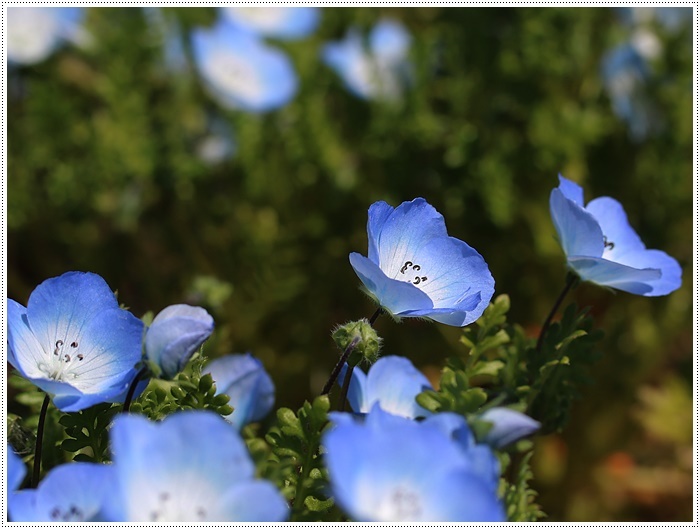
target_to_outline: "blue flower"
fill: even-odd
[[[255,467],[247,451],[246,445],[234,427],[212,412],[199,410],[179,412],[169,416],[159,423],[151,422],[140,416],[123,414],[115,419],[111,432],[111,448],[114,455],[114,469],[113,488],[105,505],[106,518],[111,521],[163,523],[188,522],[280,522],[288,518],[288,506],[279,492],[269,481],[255,479]]]
[[[8,511],[13,522],[91,522],[104,521],[102,509],[107,497],[113,470],[109,465],[76,462],[64,464],[54,468],[47,474],[36,489],[25,489],[10,495],[8,499]]]
[[[398,317],[426,317],[452,326],[464,326],[476,320],[483,313],[494,293],[494,280],[483,257],[467,244],[447,234],[444,218],[421,197],[394,208],[383,202],[377,202],[370,207],[367,227],[369,243],[368,258],[356,253],[350,254],[350,263],[372,297],[388,312]]]
[[[15,491],[21,484],[26,473],[26,468],[22,460],[14,451],[11,445],[7,444],[6,450],[7,466],[7,491]]]
[[[488,410],[481,415],[479,419],[491,423],[491,428],[485,436],[484,441],[495,448],[499,449],[504,447],[519,439],[530,435],[537,431],[541,425],[539,422],[520,412],[504,407],[496,407]]]
[[[230,398],[229,404],[233,407],[234,412],[226,417],[236,428],[240,429],[246,424],[263,419],[273,407],[275,396],[275,387],[270,377],[265,370],[261,362],[250,354],[251,353],[228,355],[211,361],[202,372],[211,374],[217,389],[216,394],[227,394]]]
[[[392,414],[409,418],[425,417],[430,414],[416,402],[416,396],[423,391],[432,387],[429,381],[407,358],[396,356],[387,356],[381,358],[370,367],[367,376],[356,367],[352,372],[350,385],[348,389],[348,400],[353,410],[357,413],[368,413],[376,402],[382,410]],[[342,385],[344,380],[347,364],[345,364],[337,381]]]
[[[116,298],[104,279],[93,273],[69,272],[41,283],[31,294],[26,307],[8,298],[8,361],[26,378],[53,397],[54,405],[62,411],[71,412],[84,409],[98,403],[122,401],[136,373],[135,365],[141,360],[142,322],[126,310],[120,309]]]
[[[347,419],[347,414],[331,414],[332,419],[340,418],[336,425],[325,434],[322,441],[333,495],[338,505],[355,521],[368,522],[496,522],[505,520],[504,509],[493,484],[474,472],[461,446],[441,429],[425,421],[421,423],[389,414],[375,406],[362,423]]]
[[[318,8],[310,7],[283,7],[279,6],[269,7],[257,7],[232,6],[220,8],[229,21],[240,28],[265,37],[275,37],[280,39],[291,40],[302,38],[313,32],[318,25],[320,18],[320,12]]]
[[[167,379],[171,379],[182,370],[192,356],[210,336],[214,328],[214,320],[205,309],[182,304],[170,306],[162,310],[154,319],[147,331],[144,340],[145,352],[152,372],[157,376]]]
[[[681,269],[677,261],[662,251],[647,249],[628,222],[627,217],[621,204],[610,197],[601,197],[593,200],[584,207],[583,188],[560,175],[560,185],[550,193],[550,212],[569,266],[582,280],[644,296],[656,296],[665,295],[679,288],[681,284]]]
[[[253,112],[263,112],[284,106],[295,95],[297,88],[297,78],[291,63],[284,53],[267,45],[255,35],[242,31],[227,21],[221,20],[212,28],[195,30],[192,36],[193,53],[198,68],[206,86],[213,96],[225,107]]]
[[[392,20],[382,20],[372,30],[369,36],[369,47],[366,49],[361,36],[355,29],[351,30],[343,41],[327,43],[322,52],[322,60],[341,77],[349,90],[360,98],[387,100],[397,99],[401,94],[410,77],[410,67],[408,59],[411,37],[401,24]]]
[[[6,34],[7,38],[6,43],[8,60],[18,64],[31,65],[42,61],[48,57],[63,40],[76,40],[79,36],[79,22],[82,17],[82,10],[78,8],[22,6],[23,7],[7,7]]]

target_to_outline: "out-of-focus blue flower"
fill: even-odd
[[[227,394],[230,398],[229,404],[234,408],[233,413],[226,417],[236,428],[240,429],[246,424],[263,419],[273,407],[275,396],[275,388],[273,382],[260,361],[249,353],[228,355],[211,361],[204,369],[203,373],[210,373],[216,385],[217,394]]]
[[[82,10],[78,8],[55,7],[22,6],[20,7],[8,7],[5,29],[6,33],[6,48],[8,60],[13,63],[29,65],[37,63],[47,58],[62,41],[77,39],[80,28],[79,24],[82,17]]]
[[[279,492],[269,481],[255,479],[255,467],[238,432],[218,415],[211,412],[198,410],[174,413],[158,424],[139,416],[123,414],[115,419],[111,433],[111,444],[114,462],[113,487],[105,507],[106,518],[111,521],[163,523],[192,522],[278,522],[286,520],[289,508]]]
[[[224,107],[254,112],[263,112],[283,106],[293,97],[297,89],[297,78],[291,63],[284,53],[267,45],[255,35],[240,30],[226,20],[220,20],[214,27],[206,29],[197,29],[192,36],[193,53],[197,66],[206,86],[211,93]]]
[[[495,448],[499,449],[504,447],[519,439],[530,435],[537,431],[541,425],[539,422],[526,415],[515,410],[503,407],[496,407],[488,410],[479,417],[480,420],[486,421],[492,424],[491,428],[485,436],[484,441]]]
[[[448,236],[443,216],[421,197],[394,208],[383,201],[374,203],[369,209],[367,229],[369,242],[368,258],[356,253],[350,254],[350,263],[370,294],[387,312],[399,317],[426,317],[452,326],[464,326],[476,320],[483,313],[494,293],[494,280],[485,261],[478,252],[462,241]]]
[[[94,273],[68,272],[58,277],[43,281],[31,294],[26,307],[8,298],[8,361],[26,378],[53,397],[54,406],[68,412],[78,411],[98,403],[122,401],[136,373],[135,365],[140,361],[143,323],[128,311],[120,309],[116,298],[104,279]]]
[[[322,49],[322,60],[337,73],[351,92],[364,99],[394,100],[400,96],[410,77],[410,66],[408,60],[411,38],[402,24],[392,20],[382,20],[372,30],[369,36],[369,45],[366,47],[360,34],[354,29],[350,30],[343,41],[329,43]]]
[[[339,418],[334,427],[324,435],[325,458],[333,494],[337,503],[354,521],[369,522],[496,522],[505,520],[505,513],[494,486],[474,471],[461,446],[441,429],[426,420],[422,423],[389,414],[374,406],[363,423],[347,419],[347,414],[332,414],[332,419]]]
[[[661,250],[648,250],[629,224],[622,205],[611,197],[600,197],[591,201],[584,207],[583,189],[577,184],[559,175],[560,185],[550,193],[550,212],[570,269],[584,280],[635,294],[650,296],[667,295],[681,286],[681,269],[677,261]]]
[[[376,403],[381,409],[392,414],[410,418],[425,417],[430,414],[416,402],[416,396],[423,391],[432,387],[429,381],[407,358],[396,356],[387,356],[379,359],[365,374],[356,367],[352,372],[350,385],[348,389],[348,400],[353,410],[357,413],[368,413]],[[343,384],[347,367],[346,363],[337,380],[339,384]]]
[[[14,451],[11,445],[7,444],[6,447],[7,469],[7,490],[11,492],[17,489],[21,484],[26,473],[26,468],[22,460]]]
[[[109,486],[113,473],[112,467],[108,465],[78,462],[64,464],[52,469],[40,483],[37,489],[25,489],[8,496],[8,509],[12,522],[94,522],[103,521],[102,509],[107,497]]]
[[[157,376],[167,379],[171,379],[182,370],[192,356],[210,336],[214,328],[214,320],[205,309],[184,304],[177,304],[165,308],[156,316],[147,331],[144,340],[145,352],[152,372]]]
[[[227,19],[241,29],[255,33],[261,36],[290,40],[306,37],[317,28],[320,18],[320,9],[313,7],[284,7],[280,6],[268,7],[229,6],[220,8]]]

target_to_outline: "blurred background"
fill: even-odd
[[[537,439],[534,466],[541,503],[550,521],[691,521],[693,456],[692,205],[692,10],[688,8],[229,8],[7,8],[7,296],[24,304],[38,282],[72,269],[100,273],[137,316],[181,301],[204,306],[214,315],[218,329],[204,349],[209,357],[248,350],[261,359],[277,384],[277,404],[295,408],[318,393],[339,355],[329,335],[333,325],[373,314],[374,309],[348,262],[349,252],[367,253],[366,218],[368,205],[382,199],[393,205],[422,195],[444,215],[450,234],[468,242],[484,256],[496,280],[496,292],[512,296],[511,318],[534,336],[563,285],[566,270],[549,215],[548,198],[559,173],[584,185],[587,200],[604,194],[619,199],[647,247],[665,250],[682,264],[684,287],[665,298],[644,298],[583,284],[568,299],[591,309],[604,336],[602,355],[564,433]],[[459,329],[411,320],[398,324],[381,317],[376,326],[385,340],[385,353],[406,355],[436,382],[445,356],[461,352]]]

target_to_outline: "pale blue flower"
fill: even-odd
[[[417,395],[427,389],[432,389],[430,382],[407,358],[396,356],[384,356],[371,366],[367,374],[356,368],[352,372],[350,385],[348,389],[348,402],[355,413],[368,413],[376,403],[386,412],[408,418],[426,417],[429,413],[416,402]],[[346,363],[337,380],[338,384],[343,384],[347,367]]]
[[[5,24],[7,57],[10,62],[19,64],[30,65],[40,62],[47,58],[63,41],[78,40],[80,31],[79,23],[82,16],[82,10],[78,8],[62,7],[22,6],[7,7],[7,16]]]
[[[443,216],[421,197],[394,208],[383,201],[373,204],[369,209],[367,229],[369,242],[368,258],[356,253],[350,254],[350,263],[369,293],[387,312],[399,317],[426,317],[452,326],[464,326],[478,319],[488,305],[494,291],[494,280],[483,257],[475,250],[461,240],[448,236]]]
[[[14,451],[11,445],[7,444],[6,447],[7,473],[7,491],[15,491],[21,484],[26,474],[26,468],[22,460]]]
[[[230,398],[229,404],[234,408],[233,413],[226,417],[236,428],[240,429],[246,424],[263,419],[273,407],[275,398],[275,388],[271,378],[265,370],[261,361],[254,357],[250,353],[229,355],[213,360],[204,368],[203,372],[211,374],[217,389],[216,394],[227,394]]]
[[[192,37],[193,53],[198,69],[209,92],[225,107],[253,112],[264,112],[281,107],[291,100],[297,89],[297,78],[290,60],[283,52],[267,45],[255,35],[240,30],[226,20],[221,20],[211,28],[194,30]]]
[[[541,425],[539,422],[526,415],[515,410],[503,407],[496,407],[488,410],[480,415],[479,419],[491,423],[491,428],[485,436],[484,441],[495,448],[500,449],[522,438],[530,435],[537,431]]]
[[[475,472],[461,445],[439,428],[427,421],[419,422],[389,414],[375,406],[363,422],[353,421],[344,414],[335,413],[330,415],[336,424],[324,436],[322,441],[333,496],[336,502],[355,522],[492,522],[505,521],[504,509],[493,484]]]
[[[156,376],[167,379],[171,379],[182,370],[192,356],[210,336],[214,328],[214,321],[212,317],[205,309],[184,304],[177,304],[165,308],[156,316],[146,332],[144,340],[144,345],[146,356],[152,371]]]
[[[288,40],[292,40],[305,37],[312,33],[318,25],[320,18],[320,9],[313,7],[284,7],[280,6],[262,7],[244,6],[240,5],[220,8],[229,21],[238,27],[265,37],[271,37]]]
[[[38,489],[25,489],[8,496],[8,509],[11,520],[17,522],[92,522],[104,521],[102,512],[103,506],[108,497],[109,485],[113,475],[112,467],[108,465],[77,462],[60,465],[51,470],[39,484]]]
[[[135,365],[140,361],[143,323],[129,312],[121,309],[113,292],[101,277],[93,273],[69,272],[58,277],[43,281],[31,294],[26,307],[8,298],[8,361],[26,378],[53,397],[54,406],[68,412],[78,411],[98,403],[122,401],[136,373]]]
[[[157,424],[139,416],[122,414],[114,420],[111,432],[111,446],[114,457],[114,475],[112,491],[105,507],[107,520],[114,521],[162,523],[213,522],[278,522],[286,520],[289,510],[284,498],[270,482],[255,478],[255,466],[248,453],[246,445],[234,427],[213,412],[199,410],[176,412]]]
[[[323,61],[337,73],[351,92],[364,99],[377,99],[390,100],[399,98],[410,78],[410,65],[408,60],[411,38],[407,31],[399,22],[387,19],[379,22],[370,32],[368,46],[366,46],[361,35],[355,29],[351,29],[343,41],[329,43],[323,48],[322,55]]]
[[[569,266],[582,280],[644,296],[656,296],[665,295],[679,288],[681,284],[681,269],[677,261],[662,251],[647,249],[636,233],[629,224],[622,205],[611,197],[598,197],[584,206],[583,189],[577,184],[559,175],[560,185],[550,193],[550,212]]]

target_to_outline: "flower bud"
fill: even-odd
[[[378,360],[380,351],[382,340],[366,318],[356,321],[347,323],[339,326],[333,331],[332,335],[333,339],[340,349],[344,351],[354,343],[356,344],[347,361],[348,365],[355,366],[363,359],[371,365]]]
[[[212,333],[214,328],[214,320],[205,309],[182,304],[168,306],[156,316],[146,332],[144,343],[145,352],[149,366],[154,375],[166,379],[171,379],[181,371],[192,356]]]
[[[540,428],[541,424],[537,421],[524,414],[509,408],[499,407],[489,409],[477,418],[481,421],[489,422],[492,425],[482,440],[495,448],[500,449],[515,441],[532,434]]]

